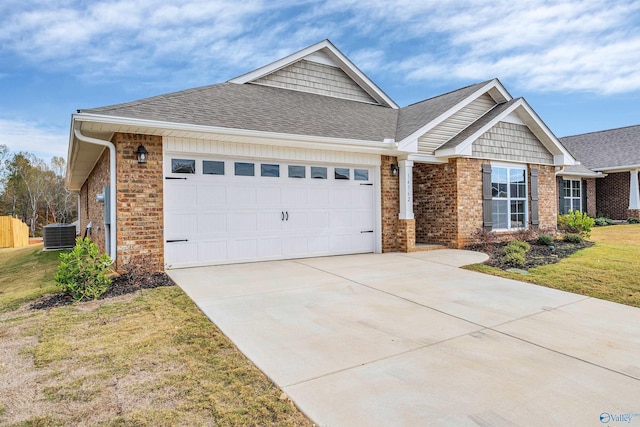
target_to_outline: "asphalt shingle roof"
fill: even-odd
[[[560,142],[567,148],[576,159],[589,168],[594,169],[612,168],[625,166],[640,165],[640,125],[626,127],[559,138]]]
[[[439,116],[463,100],[490,81],[486,81],[472,85],[410,105],[400,109],[396,134],[396,141],[400,141]]]
[[[387,138],[395,138],[398,110],[392,108],[308,93],[251,84],[237,84],[227,82],[158,96],[122,104],[91,109],[80,110],[80,112],[169,122],[292,134],[374,141],[382,141]]]

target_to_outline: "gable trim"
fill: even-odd
[[[523,98],[520,98],[498,115],[463,141],[454,147],[436,150],[434,154],[438,157],[472,156],[472,144],[481,136],[496,125],[505,118],[515,112],[522,113],[521,118],[524,123],[535,136],[554,157],[554,165],[576,165],[576,160],[566,149],[547,127]]]
[[[510,101],[512,98],[506,89],[496,77],[470,95],[462,101],[455,105],[435,119],[426,124],[409,135],[399,142],[399,150],[409,150],[413,141],[425,134],[452,116],[457,112],[486,93],[499,103]]]
[[[354,64],[328,40],[324,40],[260,68],[229,80],[230,83],[243,84],[248,83],[286,67],[304,58],[317,52],[322,51],[344,71],[358,85],[373,98],[381,104],[396,109],[400,107]]]

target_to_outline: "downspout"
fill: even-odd
[[[109,141],[85,136],[76,128],[74,131],[74,136],[80,141],[87,143],[108,147],[110,156],[110,210],[111,223],[108,234],[105,226],[105,236],[106,240],[109,244],[109,255],[113,263],[115,263],[117,251],[116,236],[116,154],[114,144]]]

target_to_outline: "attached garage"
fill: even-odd
[[[322,162],[313,163],[293,160],[243,158],[166,152],[164,162],[165,268],[172,268],[318,256],[375,252],[379,235],[377,223],[377,176],[379,167],[371,165],[379,156],[363,155],[361,164],[345,164]]]

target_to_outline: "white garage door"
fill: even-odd
[[[168,268],[329,255],[373,252],[375,248],[375,212],[374,169],[368,167],[269,161],[255,161],[215,158],[199,158],[180,155],[167,155],[165,162],[165,261]]]

